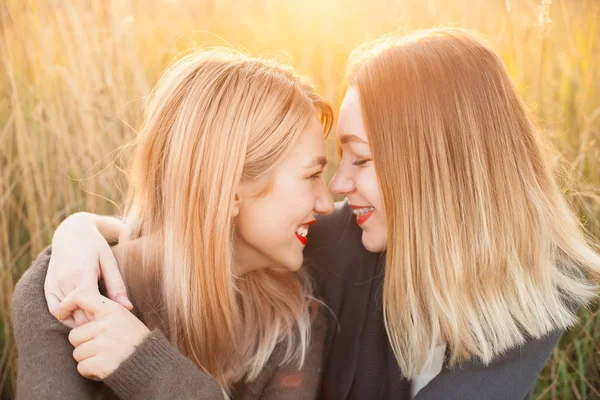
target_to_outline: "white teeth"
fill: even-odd
[[[375,210],[375,208],[373,207],[364,207],[366,208],[354,209],[353,210],[353,214],[357,216],[360,216]]]
[[[301,225],[297,230],[296,232],[300,235],[304,237],[306,237],[308,232],[308,225]]]

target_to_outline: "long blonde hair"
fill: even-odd
[[[225,49],[192,52],[177,62],[164,73],[150,97],[142,130],[138,136],[131,175],[132,183],[126,215],[127,227],[119,240],[144,238],[141,253],[143,272],[127,282],[133,289],[135,306],[157,316],[155,321],[167,332],[173,344],[199,367],[211,374],[227,392],[236,381],[255,379],[279,344],[283,348],[281,362],[303,362],[309,340],[312,308],[312,287],[302,274],[259,270],[237,277],[233,271],[233,247],[235,224],[233,211],[234,197],[240,182],[262,180],[268,183],[269,173],[288,152],[313,114],[318,112],[327,132],[331,127],[332,111],[311,85],[285,66],[269,60],[253,58]]]
[[[348,66],[347,85],[357,87],[387,215],[388,230],[384,292],[384,316],[390,343],[403,374],[409,378],[416,376],[427,363],[439,342],[447,342],[450,366],[473,357],[487,363],[509,348],[573,324],[576,319],[574,304],[585,304],[597,295],[600,272],[600,257],[586,241],[579,224],[556,183],[549,158],[548,147],[511,82],[500,58],[473,35],[461,30],[430,30],[403,37],[387,37],[366,44],[353,52]]]

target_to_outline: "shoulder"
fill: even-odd
[[[15,321],[21,320],[24,316],[41,313],[49,314],[46,305],[44,290],[44,283],[50,259],[51,251],[51,247],[49,246],[41,252],[31,266],[27,269],[19,280],[15,287],[12,302],[12,310]]]
[[[60,345],[68,345],[67,335],[69,330],[50,314],[44,292],[44,284],[51,254],[51,248],[49,247],[44,250],[22,276],[16,285],[12,299],[12,324],[18,351],[32,351],[30,347],[40,343],[45,343],[46,350],[36,349],[43,352],[47,351],[48,346],[54,346],[55,351],[61,349]]]

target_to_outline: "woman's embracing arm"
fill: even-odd
[[[101,278],[105,285],[108,297],[127,308],[132,309],[131,303],[127,297],[126,288],[115,258],[107,241],[114,241],[118,238],[124,223],[116,217],[102,216],[84,212],[80,212],[70,216],[62,222],[54,233],[52,242],[53,252],[50,260],[44,287],[48,309],[52,315],[58,318],[57,312],[61,301],[73,290],[84,287],[98,292],[98,282]],[[62,322],[65,326],[73,328],[89,321],[82,310],[76,310],[72,316]]]

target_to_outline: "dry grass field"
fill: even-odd
[[[14,397],[16,355],[10,327],[10,305],[13,286],[38,253],[50,243],[54,228],[69,214],[82,210],[105,214],[117,214],[127,183],[121,168],[127,161],[126,145],[134,136],[146,98],[161,72],[180,52],[193,47],[228,45],[288,61],[303,73],[312,76],[325,96],[337,107],[340,100],[345,63],[351,50],[365,40],[386,33],[441,26],[462,27],[479,31],[500,53],[512,77],[543,128],[563,156],[561,182],[587,230],[598,240],[600,227],[600,0],[306,0],[302,1],[278,0],[0,0],[0,399]],[[564,336],[545,368],[535,390],[538,399],[600,399],[600,313],[597,304],[593,310],[581,310],[582,324]],[[330,178],[336,163],[333,143],[328,139],[333,163],[326,175]]]

